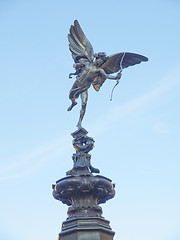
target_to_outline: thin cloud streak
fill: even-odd
[[[90,129],[93,134],[94,135],[98,135],[103,133],[107,131],[113,123],[118,121],[132,114],[141,110],[149,104],[155,101],[160,97],[162,98],[162,95],[169,91],[178,85],[180,82],[179,76],[180,76],[180,70],[179,66],[177,69],[175,69],[172,73],[168,74],[166,78],[159,82],[159,83],[152,91],[148,92],[143,95],[136,98],[122,105],[118,105],[113,108],[103,116],[91,125]]]
[[[113,123],[130,115],[136,112],[141,110],[150,102],[157,100],[157,98],[161,96],[166,92],[170,90],[176,86],[180,82],[179,75],[180,77],[180,72],[179,68],[170,74],[164,79],[151,91],[130,101],[123,105],[118,105],[113,108],[102,117],[100,118],[91,125],[89,129],[92,135],[95,136],[99,135],[107,131]],[[23,157],[20,158],[20,160],[6,166],[0,170],[1,176],[0,181],[2,181],[10,179],[23,177],[32,174],[36,170],[42,166],[45,161],[48,161],[61,155],[65,150],[70,149],[71,145],[69,145],[68,138],[67,136],[62,136],[61,138],[50,144],[46,146],[40,148],[35,151],[31,152]],[[18,174],[11,173],[11,171],[15,172],[20,171],[20,173]],[[46,154],[46,156],[42,155]],[[23,168],[23,170],[20,169]]]
[[[52,143],[43,147],[41,147],[35,151],[31,152],[25,156],[21,156],[19,161],[15,161],[14,163],[8,165],[3,168],[0,169],[0,175],[1,173],[0,181],[23,177],[31,174],[42,166],[45,161],[53,160],[54,159],[58,157],[62,154],[68,149],[70,148],[70,146],[68,142],[68,136],[64,136]]]

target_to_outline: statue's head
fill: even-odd
[[[96,59],[101,58],[102,59],[106,59],[106,53],[104,52],[98,52],[100,53],[95,53],[95,57]]]
[[[106,62],[107,57],[105,53],[106,52],[101,52],[97,53],[94,55],[96,59],[95,61],[97,64],[99,66],[105,62]]]

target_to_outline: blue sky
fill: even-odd
[[[89,136],[95,139],[95,147],[91,153],[93,165],[101,170],[101,174],[112,179],[116,186],[116,197],[103,205],[104,217],[110,221],[112,229],[116,232],[114,239],[131,240],[180,240],[180,173],[180,107],[180,58],[180,34],[179,30],[180,20],[180,2],[175,0],[138,1],[61,1],[33,0],[22,1],[0,0],[0,7],[0,105],[1,113],[0,136],[0,181],[1,189],[0,220],[0,239],[7,240],[56,239],[62,223],[66,218],[67,206],[53,199],[51,185],[57,180],[65,176],[65,172],[73,167],[71,157],[74,151],[71,144],[72,139],[70,133],[74,131],[79,115],[80,103],[70,112],[66,112],[69,105],[68,93],[75,79],[68,79],[68,74],[73,71],[73,62],[68,47],[67,35],[70,27],[74,20],[78,19],[86,35],[93,45],[95,52],[104,51],[109,55],[123,51],[139,53],[148,57],[150,61],[124,70],[120,82],[113,95],[113,101],[109,101],[114,82],[107,80],[99,92],[90,89],[87,111],[83,125],[89,132]]]

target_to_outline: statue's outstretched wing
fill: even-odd
[[[74,61],[76,62],[80,61],[78,60],[84,57],[85,61],[93,62],[94,58],[94,54],[92,45],[86,37],[81,28],[77,20],[75,20],[74,23],[74,25],[71,25],[70,30],[70,34],[68,34],[69,46],[69,50],[71,51]]]
[[[144,61],[148,61],[148,58],[144,56],[138,54],[125,52],[123,52],[121,53],[115,54],[108,57],[107,58],[106,62],[101,65],[100,67],[104,69],[104,71],[108,74],[114,73],[120,71],[118,70],[123,70],[123,69],[133,65],[138,64]],[[92,84],[95,90],[98,91],[106,79],[105,79],[100,76],[97,78],[96,78]]]
[[[148,61],[148,58],[144,56],[138,54],[125,52],[123,52],[121,53],[115,54],[108,57],[106,62],[105,63],[101,65],[101,69],[102,67],[108,75],[109,74],[117,72],[121,69],[121,66],[123,69],[133,65],[141,63],[143,61]]]

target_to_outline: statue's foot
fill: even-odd
[[[82,129],[81,123],[79,123],[75,126],[79,129],[78,130]]]
[[[77,102],[73,102],[67,110],[67,111],[71,111],[74,106],[77,105]]]

